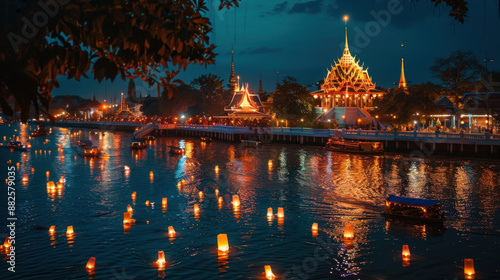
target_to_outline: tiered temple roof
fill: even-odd
[[[346,29],[345,46],[343,54],[341,58],[337,60],[328,73],[321,88],[325,94],[335,94],[341,92],[369,93],[375,90],[375,85],[372,81],[367,69],[364,69],[364,65],[359,65],[359,59],[357,62],[355,59],[350,53],[348,46],[347,35],[347,27]]]
[[[229,105],[224,109],[228,114],[228,118],[248,118],[257,119],[270,116],[264,113],[263,106],[258,93],[252,93],[249,91],[248,84],[245,86],[237,87],[235,91],[232,99]]]

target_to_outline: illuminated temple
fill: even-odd
[[[334,120],[341,125],[355,125],[361,122],[365,124],[376,122],[366,110],[372,109],[374,99],[382,96],[384,92],[376,89],[374,84],[366,69],[352,56],[349,50],[347,36],[347,26],[345,29],[345,45],[342,57],[335,62],[325,78],[320,90],[311,93],[315,99],[320,98],[322,112],[321,119],[326,120]]]
[[[235,119],[258,119],[270,117],[270,115],[264,113],[263,106],[258,93],[252,93],[249,91],[248,84],[240,86],[236,85],[232,99],[229,105],[223,109],[228,113],[228,118]]]

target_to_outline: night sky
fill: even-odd
[[[302,85],[312,85],[324,78],[333,61],[341,56],[344,44],[344,28],[343,15],[348,15],[348,37],[351,53],[365,66],[376,85],[383,87],[394,87],[394,83],[399,81],[401,57],[405,57],[405,72],[407,81],[417,84],[429,81],[438,83],[429,70],[436,57],[447,57],[453,51],[459,49],[474,52],[481,61],[485,58],[485,50],[490,59],[496,60],[488,64],[489,70],[500,70],[499,0],[469,1],[469,12],[464,25],[448,17],[448,8],[436,8],[428,1],[383,1],[373,0],[339,1],[315,0],[311,1],[297,0],[284,1],[244,0],[237,9],[217,11],[218,0],[208,0],[210,11],[209,15],[215,31],[210,40],[217,46],[216,64],[206,67],[191,65],[178,77],[187,83],[202,74],[212,73],[222,77],[226,87],[230,75],[231,49],[234,48],[235,71],[243,83],[248,81],[251,91],[257,91],[259,77],[262,77],[264,90],[270,92],[274,90],[279,72],[280,81],[285,75],[295,77]],[[92,97],[94,92],[99,100],[106,98],[110,101],[113,96],[119,97],[120,92],[126,92],[128,81],[123,81],[118,78],[112,83],[108,81],[99,84],[90,73],[89,79],[78,82],[60,77],[60,88],[53,90],[53,95],[79,95],[83,97]],[[141,80],[135,79],[138,93],[156,95],[156,88],[148,89]],[[388,9],[388,2],[394,2],[392,9]],[[377,21],[378,14],[382,19]]]

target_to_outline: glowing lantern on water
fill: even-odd
[[[27,148],[31,148],[32,146],[29,142],[27,145]]]
[[[215,171],[216,173],[220,171],[219,170],[218,164],[216,167],[215,165]]]
[[[22,178],[22,182],[28,182],[29,179],[28,174],[24,174]]]
[[[345,224],[344,233],[344,240],[352,240],[354,236],[353,226],[349,224]]]
[[[173,227],[174,226],[169,226],[168,229],[168,236],[170,237],[174,237],[176,236],[176,232]]]
[[[165,266],[166,261],[165,258],[164,251],[158,251],[158,258],[157,262],[156,262],[159,268],[164,268]]]
[[[268,162],[268,166],[271,167],[272,167],[273,164],[272,160],[269,160]]]
[[[73,226],[68,226],[67,229],[66,235],[69,235],[70,236],[74,234]]]
[[[312,226],[312,230],[313,232],[317,232],[318,230],[318,223],[313,223]]]
[[[232,203],[235,208],[239,207],[240,206],[240,202],[239,197],[238,195],[233,195],[232,198]]]
[[[199,210],[199,205],[198,204],[194,204],[194,211],[195,215],[199,214],[200,208]]]
[[[284,209],[281,207],[279,207],[278,210],[278,215],[277,213],[278,218],[284,218]]]
[[[10,239],[9,235],[8,238],[7,236],[3,244],[3,247],[7,249],[11,246]]]
[[[61,182],[57,182],[57,187],[58,189],[62,189],[64,186]]]
[[[135,200],[136,198],[136,191],[134,191],[131,196],[132,200]]]
[[[265,265],[265,269],[266,279],[271,280],[275,279],[275,275],[273,273],[270,265]]]
[[[153,171],[150,171],[149,177],[152,179],[154,178],[154,174]]]
[[[228,240],[227,235],[228,234],[219,234],[217,237],[218,245],[218,249],[219,253],[220,253],[224,254],[228,252],[229,248]]]
[[[61,155],[61,159],[64,159],[66,157],[63,155]],[[49,152],[50,152],[50,151],[49,150]]]
[[[86,265],[86,269],[90,271],[93,271],[95,267],[95,257],[91,257],[87,263]]]
[[[63,174],[60,178],[59,182],[64,184],[66,181],[64,177],[64,176]]]
[[[202,198],[203,198],[203,192],[201,191],[199,191],[199,197]]]
[[[124,215],[123,224],[133,224],[135,221],[136,220],[131,218],[132,214],[129,212],[124,212]]]
[[[129,172],[130,170],[131,169],[127,166],[124,166],[124,170],[125,172]]]
[[[165,208],[167,207],[167,198],[165,197],[166,198],[162,198],[162,207]]]
[[[271,207],[269,208],[268,208],[267,212],[267,216],[268,220],[271,220],[273,217],[273,211]]]
[[[217,189],[215,189],[215,196],[219,196],[219,190]]]
[[[46,171],[46,175],[48,179],[49,178],[50,172],[48,171]]]
[[[178,182],[177,187],[180,188],[181,188],[182,185],[181,182]]]
[[[32,168],[31,171],[32,175],[35,171],[35,168]]]
[[[54,190],[56,189],[56,186],[53,181],[48,181],[46,185],[47,185],[47,189]]]
[[[55,225],[52,225],[49,229],[49,234],[52,234],[50,235],[55,234],[56,230],[55,232]]]
[[[223,198],[221,197],[218,198],[218,203],[221,204],[223,203]]]
[[[128,205],[127,206],[127,213],[128,211],[131,215],[133,213],[133,209],[130,204]]]
[[[145,204],[148,208],[150,205],[150,201],[148,200],[146,200]]]
[[[474,279],[475,273],[474,265],[473,263],[473,259],[464,259],[464,273],[466,277],[466,279]]]
[[[407,245],[403,245],[402,250],[402,254],[403,260],[409,260],[411,255],[410,254],[409,246]]]

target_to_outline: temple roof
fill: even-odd
[[[345,28],[345,46],[342,57],[336,61],[327,75],[321,88],[329,93],[333,93],[348,89],[351,91],[351,89],[355,92],[369,92],[375,90],[375,85],[372,81],[367,69],[364,69],[363,65],[359,65],[359,59],[357,62],[355,59],[350,53],[347,38],[347,28]]]
[[[230,104],[224,109],[225,111],[236,112],[236,111],[241,112],[263,112],[263,106],[261,102],[260,98],[258,94],[250,93],[248,89],[248,83],[245,88],[243,86],[235,91],[232,99]]]

